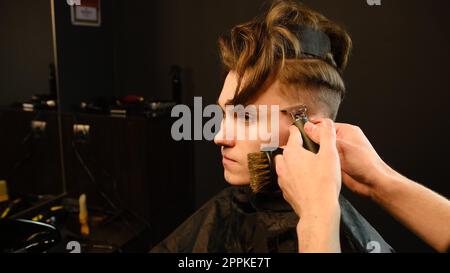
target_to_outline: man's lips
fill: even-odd
[[[223,159],[223,161],[222,159],[223,164],[229,164],[236,163],[238,162],[225,155],[222,155]]]

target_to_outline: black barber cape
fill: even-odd
[[[230,187],[224,190],[209,201],[191,216],[168,237],[152,249],[151,252],[200,253],[275,253],[298,252],[298,245],[296,227],[299,219],[291,207],[283,198],[281,193],[273,193],[269,195],[253,195],[249,188],[245,187]],[[342,252],[394,252],[378,233],[353,207],[342,195],[339,200],[341,208],[341,216],[340,239]]]

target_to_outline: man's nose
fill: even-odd
[[[228,136],[227,138],[226,129],[226,124],[227,124],[224,119],[221,123],[220,129],[219,131],[214,138],[215,145],[216,144],[220,146],[232,147],[235,145],[235,141],[234,136]]]

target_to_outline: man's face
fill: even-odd
[[[225,111],[228,102],[234,97],[237,84],[237,75],[233,72],[229,72],[218,100],[219,105],[224,111],[224,120],[222,121],[221,128],[214,140],[217,145],[221,146],[222,158],[225,180],[232,185],[244,185],[249,184],[250,178],[248,169],[247,154],[261,151],[262,144],[267,144],[271,141],[262,141],[259,133],[256,138],[250,138],[246,132],[245,138],[237,137],[237,127],[242,126],[248,129],[257,126],[262,126],[265,122],[269,132],[273,132],[278,129],[278,140],[279,146],[284,146],[287,142],[289,135],[289,127],[293,122],[291,117],[287,114],[278,111],[279,117],[278,122],[275,123],[278,128],[271,128],[270,119],[271,121],[271,106],[278,106],[280,110],[299,104],[289,100],[280,91],[280,84],[276,81],[265,89],[254,99],[247,104],[250,105],[255,105],[257,110],[261,106],[267,106],[268,112],[267,118],[259,118],[260,111],[258,114],[258,119],[249,122],[245,121],[238,125],[237,117],[229,114]],[[233,131],[231,134],[226,130]],[[235,125],[234,129],[229,127]]]

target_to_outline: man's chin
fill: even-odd
[[[224,175],[225,181],[229,184],[233,186],[240,186],[249,185],[249,179],[241,175],[241,176],[227,172],[226,170],[224,173]]]

